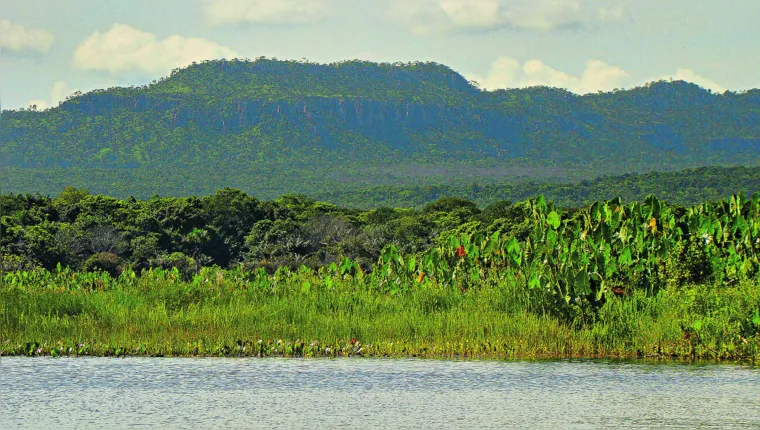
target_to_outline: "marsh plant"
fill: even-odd
[[[315,267],[282,265],[275,268],[237,264],[228,268],[202,267],[188,271],[179,266],[151,267],[137,272],[129,265],[116,274],[107,270],[76,271],[59,264],[54,270],[17,268],[2,274],[0,296],[3,347],[8,354],[113,355],[387,356],[535,358],[548,357],[633,357],[754,360],[760,356],[760,290],[758,286],[760,238],[760,198],[735,195],[729,200],[686,208],[672,207],[654,197],[625,205],[620,199],[595,203],[579,210],[561,211],[541,197],[520,204],[521,223],[490,231],[475,224],[462,224],[431,240],[431,245],[418,252],[405,252],[393,243],[383,246],[375,263],[367,267],[358,260],[340,256]],[[315,219],[326,226],[323,236],[303,236],[303,243],[328,242],[353,233],[348,225],[324,219]]]

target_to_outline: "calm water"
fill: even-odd
[[[760,370],[746,367],[626,364],[593,362],[473,362],[343,359],[336,360],[234,359],[81,359],[53,359],[1,358],[0,363],[0,428],[106,427],[277,428],[487,428],[523,427],[540,428],[760,428]]]

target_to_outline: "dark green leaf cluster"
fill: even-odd
[[[517,235],[478,226],[461,225],[458,231],[448,231],[435,246],[415,255],[401,253],[393,244],[385,247],[371,276],[378,288],[392,292],[408,289],[428,278],[437,284],[466,291],[481,286],[481,280],[494,276],[522,284],[533,303],[543,308],[534,311],[557,313],[577,322],[585,318],[594,318],[610,295],[630,295],[640,291],[651,297],[667,286],[676,289],[688,284],[715,284],[726,286],[745,281],[756,282],[760,276],[760,195],[756,194],[750,200],[740,193],[727,200],[685,208],[669,205],[650,195],[644,201],[625,204],[618,198],[572,211],[561,211],[542,196],[519,205],[525,218],[525,229]]]
[[[129,265],[136,269],[153,267],[176,268],[189,275],[206,266],[232,267],[240,264],[274,271],[279,267],[324,266],[346,257],[357,261],[369,270],[387,244],[394,244],[405,253],[420,252],[432,246],[438,237],[449,232],[467,231],[480,225],[517,231],[524,227],[522,212],[507,203],[480,210],[473,202],[454,198],[442,199],[419,210],[382,208],[371,210],[348,209],[316,201],[301,195],[287,195],[272,201],[261,201],[237,189],[225,188],[205,197],[123,199],[91,194],[86,190],[68,187],[55,198],[27,195],[3,195],[0,199],[2,207],[2,247],[3,263],[7,270],[38,265],[51,269],[59,265],[85,270],[99,270],[116,274]]]
[[[650,195],[641,203],[623,204],[620,198],[562,211],[542,197],[514,204],[503,200],[482,208],[467,199],[444,197],[417,210],[384,207],[368,210],[350,209],[316,201],[301,195],[287,195],[272,201],[261,201],[237,189],[224,188],[207,197],[117,199],[69,187],[56,198],[27,195],[2,195],[2,270],[13,271],[39,266],[51,269],[59,265],[87,271],[101,271],[117,275],[126,269],[175,268],[189,277],[207,266],[259,268],[271,273],[280,268],[346,266],[345,270],[386,273],[377,280],[379,288],[408,287],[414,278],[428,276],[441,283],[469,289],[490,270],[512,270],[511,276],[522,277],[530,290],[540,287],[543,295],[548,292],[567,303],[587,300],[592,305],[603,300],[607,291],[623,292],[640,287],[652,293],[669,281],[674,284],[711,281],[732,282],[758,274],[757,250],[760,245],[760,198],[746,199],[741,194],[713,203],[687,207],[667,204]]]

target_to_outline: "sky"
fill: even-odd
[[[16,109],[33,105],[43,109],[55,106],[73,92],[127,85],[142,85],[196,61],[219,58],[256,58],[303,59],[321,63],[355,59],[383,62],[432,61],[445,64],[489,90],[540,85],[561,87],[580,94],[639,86],[659,79],[684,79],[716,92],[739,91],[760,87],[760,0],[263,0],[0,0],[0,93],[3,109]]]

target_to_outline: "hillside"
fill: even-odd
[[[261,59],[254,61],[211,61],[176,70],[170,76],[145,86],[100,90],[70,98],[55,109],[42,111],[4,111],[0,128],[0,173],[5,191],[38,191],[49,194],[58,193],[61,184],[84,186],[112,195],[124,195],[124,190],[139,190],[139,194],[202,194],[229,184],[265,198],[293,192],[314,193],[382,186],[418,186],[463,182],[500,183],[518,180],[579,181],[604,175],[655,170],[666,171],[712,165],[759,165],[760,155],[760,90],[717,95],[687,82],[658,82],[630,90],[581,96],[557,89],[543,87],[515,90],[481,91],[448,67],[433,63],[382,64],[354,61],[326,65]]]

